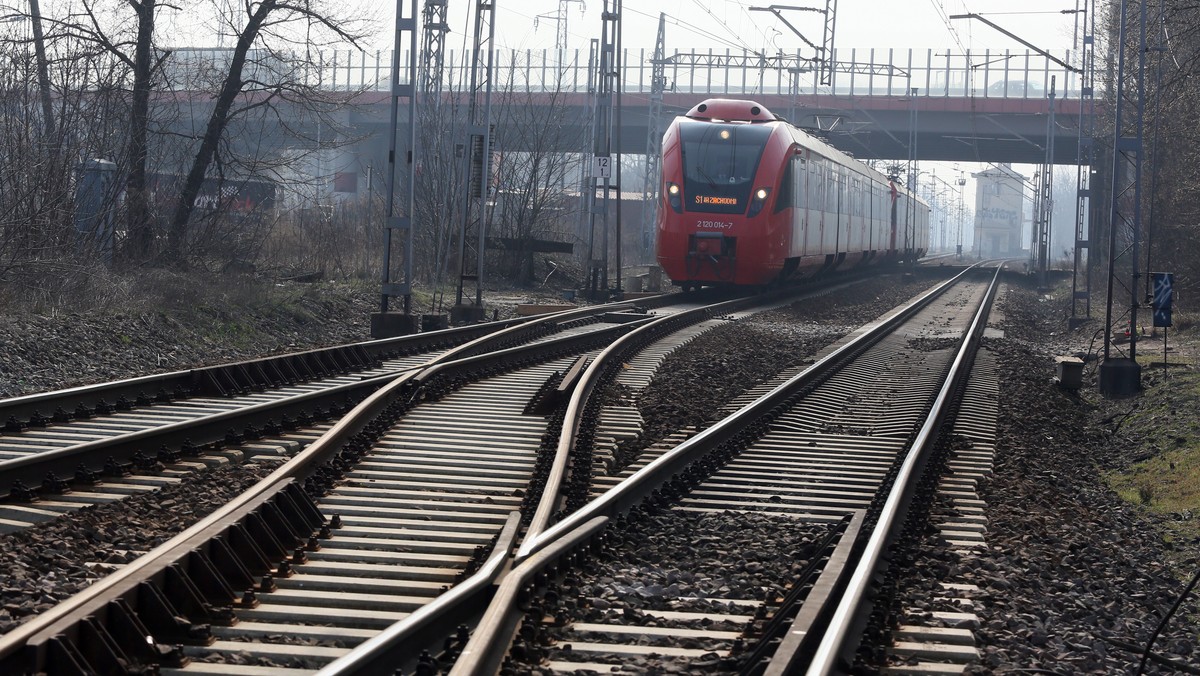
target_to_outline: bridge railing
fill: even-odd
[[[835,50],[830,85],[820,85],[815,63],[797,53],[762,54],[729,50],[677,50],[663,59],[667,91],[692,94],[723,95],[785,94],[856,96],[905,96],[914,88],[921,97],[1045,98],[1052,79],[1058,98],[1079,98],[1080,76],[1049,57],[1028,51],[968,52],[868,48]],[[584,92],[589,91],[589,53],[581,49],[543,50],[498,50],[494,55],[494,90]],[[390,79],[392,51],[329,50],[320,53],[306,78],[324,89],[386,91]],[[626,94],[648,94],[651,90],[654,62],[646,49],[625,49],[622,78]],[[227,62],[230,50],[206,49],[173,54],[173,68],[185,82],[190,72],[209,72]],[[442,82],[444,91],[461,91],[469,81],[470,52],[446,51]],[[1065,51],[1056,57],[1064,63],[1072,63],[1072,53]],[[407,51],[400,62],[407,63]]]

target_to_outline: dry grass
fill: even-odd
[[[1142,450],[1144,458],[1121,471],[1111,472],[1106,476],[1109,486],[1124,499],[1162,517],[1168,539],[1191,543],[1200,539],[1200,415],[1200,374],[1191,367],[1179,367],[1163,372],[1161,368],[1144,371],[1145,390],[1137,400],[1138,409],[1121,425],[1122,437]],[[1172,355],[1172,359],[1184,360],[1186,356]],[[1161,363],[1161,354],[1154,358]]]

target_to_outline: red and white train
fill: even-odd
[[[883,174],[799,130],[751,100],[708,99],[673,121],[664,136],[662,200],[657,219],[657,260],[672,281],[686,289],[715,285],[765,285],[826,270],[917,258],[925,254],[928,244],[928,205]]]

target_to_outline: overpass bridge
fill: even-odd
[[[834,72],[829,86],[820,84],[810,62],[796,54],[767,55],[729,51],[678,51],[658,61],[665,76],[661,115],[651,121],[649,114],[656,62],[646,50],[624,50],[619,146],[622,154],[644,155],[651,128],[659,136],[673,118],[707,97],[751,98],[858,158],[904,161],[909,157],[909,130],[915,120],[917,160],[1041,164],[1050,132],[1054,135],[1054,164],[1076,163],[1079,125],[1090,112],[1080,96],[1081,76],[1061,64],[1073,62],[1069,51],[1053,57],[1022,51],[959,53],[930,50],[837,49],[833,61],[851,66],[844,72]],[[494,55],[493,120],[502,122],[521,110],[530,115],[553,116],[564,130],[554,146],[543,150],[589,154],[593,98],[589,92],[589,55],[581,50],[498,50]],[[321,88],[352,93],[356,105],[339,111],[340,130],[323,130],[356,141],[337,151],[339,157],[326,161],[326,168],[367,174],[367,167],[386,167],[391,52],[332,51],[322,55],[314,76]],[[299,110],[293,119],[284,119],[276,129],[262,127],[247,141],[283,149],[296,142],[282,136],[322,138],[322,131]],[[447,111],[464,102],[472,54],[448,51],[445,57],[442,99]],[[230,50],[179,50],[172,56],[175,82],[188,82],[188,72],[213,72]],[[212,109],[205,96],[176,96],[181,108],[178,123],[189,130]],[[519,152],[533,146],[534,139],[519,130],[504,134],[502,151]],[[1051,105],[1055,106],[1055,125],[1047,130]],[[252,77],[266,81],[270,65]],[[1052,81],[1057,95],[1052,101],[1047,95]]]
[[[1080,75],[1046,56],[1024,51],[963,53],[929,50],[837,49],[833,61],[853,66],[850,72],[834,72],[829,86],[823,86],[799,54],[768,56],[728,50],[678,51],[662,60],[666,80],[661,117],[652,123],[648,118],[654,67],[653,57],[644,50],[625,50],[621,109],[620,152],[644,154],[649,125],[662,132],[671,119],[707,97],[753,98],[795,124],[821,134],[841,149],[864,159],[907,160],[909,127],[915,116],[918,160],[1037,163],[1044,162],[1052,80],[1055,87],[1054,163],[1075,163],[1081,116]],[[498,120],[509,106],[556,108],[561,119],[575,131],[570,137],[586,140],[582,146],[562,149],[571,153],[585,147],[592,100],[588,92],[588,55],[580,51],[528,50],[496,53],[497,84],[492,98]],[[328,82],[332,88],[359,89],[367,109],[354,122],[354,127],[366,129],[386,119],[388,67],[379,65],[380,56],[346,52],[333,55]],[[471,58],[449,53],[446,64],[447,84],[467,80],[463,67]],[[1066,51],[1055,58],[1070,64],[1073,56]]]

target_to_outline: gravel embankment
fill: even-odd
[[[125,562],[132,552],[147,551],[221,505],[241,488],[254,482],[257,473],[235,479],[237,467],[191,475],[167,498],[170,508],[161,507],[159,493],[87,509],[16,534],[0,536],[0,615],[0,632],[7,631],[24,619],[91,583],[101,574],[88,564]],[[721,329],[754,338],[746,343],[704,336],[674,357],[696,372],[710,374],[713,355],[738,365],[716,381],[724,388],[716,394],[697,388],[705,396],[678,410],[670,391],[693,376],[669,376],[648,389],[668,409],[701,421],[722,405],[724,393],[735,394],[803,358],[839,333],[875,316],[929,285],[929,281],[920,280],[891,285],[879,294],[863,284],[829,298],[819,298]],[[174,369],[252,356],[245,349],[198,338],[204,333],[161,315],[147,316],[141,321],[161,327],[162,334],[145,331],[137,341],[125,341],[130,334],[119,317],[5,319],[7,330],[20,344],[5,364],[21,382],[42,384],[37,389],[139,375],[149,370],[150,356],[161,345],[190,345],[188,353],[197,361],[173,364]],[[324,342],[361,338],[360,321],[371,311],[352,298],[337,297],[316,301],[311,306],[323,310],[303,324],[323,327],[318,334]],[[277,314],[254,315],[259,323],[246,330],[246,335],[278,337],[277,346],[299,348],[295,324],[277,324]],[[91,364],[85,376],[79,376],[82,363]],[[817,317],[816,324],[802,322],[809,315]],[[34,355],[38,358],[11,358],[16,354]],[[85,344],[95,347],[91,352],[80,353]],[[829,311],[832,303],[844,309]]]
[[[981,488],[988,507],[988,550],[963,558],[942,547],[922,556],[906,575],[909,604],[926,603],[940,581],[973,582],[985,591],[976,608],[983,622],[976,636],[983,656],[973,673],[1042,668],[1057,673],[1131,673],[1141,656],[1118,647],[1119,641],[1141,646],[1182,589],[1181,572],[1168,567],[1168,555],[1195,564],[1196,542],[1163,543],[1157,521],[1119,499],[1104,483],[1102,472],[1121,467],[1145,452],[1113,434],[1113,411],[1091,400],[1060,391],[1050,383],[1054,355],[1088,350],[1092,327],[1079,336],[1064,335],[1061,306],[1016,285],[1000,305],[1008,321],[1005,338],[986,341],[1001,361],[1001,404],[996,472]],[[247,358],[261,354],[364,339],[373,294],[308,300],[310,312],[264,308],[241,314],[236,321],[217,315],[207,329],[167,313],[0,318],[0,396]],[[727,326],[701,337],[668,359],[659,377],[640,396],[649,443],[678,428],[710,422],[728,398],[800,362],[835,338],[928,287],[931,281],[894,278],[880,291],[861,286]],[[118,563],[167,539],[255,479],[230,469],[204,473],[165,494],[144,497],[89,509],[20,534],[0,537],[0,633],[94,580],[98,574],[88,563]],[[707,564],[664,545],[661,559],[632,569],[626,556],[626,583],[592,588],[587,596],[601,600],[615,594],[645,598],[645,589],[688,581],[669,572]],[[1193,603],[1185,606],[1156,645],[1158,654],[1196,663]],[[712,561],[720,575],[732,575],[739,561]],[[655,516],[666,533],[682,523],[669,514]],[[1151,666],[1151,672],[1172,673],[1171,667]],[[593,603],[587,612],[607,611]]]
[[[728,600],[760,601],[768,590],[780,592],[800,575],[828,530],[826,526],[799,522],[787,516],[727,512],[702,514],[664,510],[609,529],[610,545],[590,561],[585,572],[565,585],[559,598],[576,601],[563,604],[563,619],[571,623],[615,624],[733,632],[741,632],[745,627],[737,621],[669,620],[655,614],[653,610],[743,616],[750,612]],[[546,652],[546,659],[568,661],[613,661],[636,673],[736,673],[737,663],[720,659],[718,653],[729,650],[728,640],[694,637],[643,637],[643,645],[709,650],[708,654],[694,660],[579,652],[571,649],[572,641],[604,641],[609,637],[605,631],[577,632],[569,625],[551,629],[549,634],[556,644]]]
[[[745,320],[720,327],[701,336],[667,358],[650,384],[638,397],[638,406],[645,420],[642,449],[678,430],[693,427],[700,428],[717,419],[727,401],[787,369],[803,363],[824,347],[869,321],[878,317],[933,285],[935,280],[887,275],[877,284],[869,282],[803,301],[775,310],[754,315]]]
[[[24,621],[88,586],[111,571],[114,565],[128,563],[144,552],[156,547],[218,508],[265,476],[271,468],[264,465],[247,463],[237,466],[227,466],[200,472],[173,486],[112,503],[88,507],[29,529],[0,536],[0,634],[6,633]]]
[[[221,297],[195,299],[157,309],[132,305],[119,310],[81,310],[67,314],[0,314],[0,398],[143,375],[239,361],[256,357],[366,340],[369,332],[369,316],[376,302],[366,287],[292,284],[272,286],[248,300],[223,306]]]
[[[1000,403],[995,473],[980,488],[981,497],[987,504],[987,549],[964,557],[952,552],[930,533],[922,553],[903,574],[901,607],[951,611],[959,608],[937,606],[931,599],[945,595],[940,582],[971,583],[983,589],[974,607],[982,622],[975,635],[982,659],[968,672],[986,674],[1040,669],[1044,673],[1136,673],[1144,645],[1184,587],[1177,576],[1191,573],[1169,567],[1169,547],[1190,550],[1193,564],[1196,542],[1165,544],[1155,519],[1120,499],[1104,482],[1103,472],[1119,468],[1143,451],[1112,434],[1110,403],[1098,402],[1093,392],[1069,393],[1053,385],[1054,356],[1087,350],[1093,327],[1076,336],[1064,335],[1062,307],[1031,290],[1015,285],[999,305],[1006,317],[1006,337],[984,342],[1000,363]],[[1197,664],[1194,618],[1196,603],[1185,604],[1155,645],[1155,653],[1193,665]],[[1148,673],[1177,673],[1176,668],[1151,663]],[[1094,372],[1087,388],[1096,388]],[[1137,646],[1136,653],[1120,646]]]

